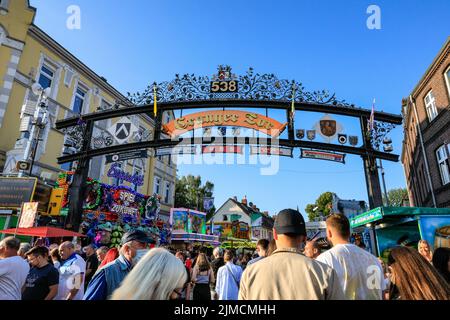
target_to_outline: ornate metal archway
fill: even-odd
[[[74,161],[79,161],[71,188],[71,202],[69,210],[69,224],[75,228],[79,225],[81,217],[79,210],[82,206],[84,190],[89,167],[89,162],[93,157],[140,149],[171,147],[180,143],[175,139],[164,138],[162,120],[163,112],[175,110],[226,108],[286,110],[287,139],[276,138],[277,145],[292,148],[302,148],[347,153],[361,156],[363,160],[370,208],[382,205],[381,189],[378,174],[376,159],[398,161],[399,156],[382,150],[383,142],[386,136],[395,126],[402,123],[402,116],[381,112],[373,112],[373,121],[369,122],[371,110],[361,108],[342,100],[338,100],[335,95],[323,90],[310,92],[305,90],[302,83],[277,78],[274,74],[256,74],[251,67],[246,74],[238,76],[232,73],[230,66],[219,66],[218,73],[211,77],[205,76],[197,77],[193,74],[181,76],[176,75],[174,80],[151,85],[142,93],[128,94],[128,101],[121,101],[108,110],[97,110],[97,112],[62,120],[56,123],[56,129],[64,131],[67,137],[74,142],[75,153],[58,157],[58,164]],[[357,118],[360,123],[361,134],[363,138],[362,145],[340,145],[299,139],[295,133],[295,126],[292,110],[298,110],[340,115]],[[95,141],[103,142],[99,137],[93,137],[94,123],[102,120],[140,114],[146,114],[155,120],[155,130],[153,135],[142,138],[145,133],[133,142],[113,145],[111,138],[105,137],[110,143],[95,143]],[[209,137],[205,140],[201,137],[188,138],[188,144],[213,144],[223,143],[222,137]],[[239,144],[260,145],[259,138],[246,137],[242,140],[235,137],[232,143]],[[154,115],[154,99],[155,95],[157,100],[157,109]],[[270,140],[263,143],[270,145]],[[371,123],[372,129],[367,128]],[[227,139],[227,145],[231,140]]]

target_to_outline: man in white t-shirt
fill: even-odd
[[[12,236],[11,237],[7,237],[0,242],[0,300],[21,300],[21,291],[30,269],[28,262],[17,254],[20,247],[20,241]]]
[[[67,241],[60,244],[59,251],[60,255],[63,261],[59,269],[60,274],[59,279],[58,295],[55,298],[55,300],[82,300],[84,293],[84,277],[86,270],[86,263],[82,257],[75,253],[75,245],[71,242]]]
[[[349,242],[350,234],[350,224],[348,219],[345,215],[339,214],[332,214],[326,219],[327,235],[328,240],[334,246],[330,249],[317,257],[317,261],[324,263],[334,269],[342,286],[346,298],[350,300],[381,300],[383,297],[382,293],[385,288],[383,269],[377,258],[370,253]]]

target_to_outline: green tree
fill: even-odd
[[[408,195],[407,190],[406,188],[396,188],[398,189],[393,189],[389,190],[387,195],[388,197],[388,206],[401,207],[404,199],[408,199]],[[383,194],[383,199],[385,204],[386,203],[385,198]]]
[[[201,211],[207,213],[207,220],[214,214],[215,210],[214,205],[208,212],[204,208],[203,198],[213,197],[214,184],[208,180],[202,187],[201,177],[199,176],[187,175],[176,179],[175,192],[175,207],[181,207]]]
[[[330,213],[333,199],[333,193],[331,192],[324,192],[319,196],[314,204],[308,204],[305,209],[305,211],[308,215],[308,220],[313,221],[319,217],[325,217]]]

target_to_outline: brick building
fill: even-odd
[[[410,205],[418,207],[450,207],[450,37],[409,96],[402,99],[402,107],[404,135],[401,158],[405,173]]]

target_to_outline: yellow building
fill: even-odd
[[[32,175],[53,184],[61,171],[73,169],[74,164],[57,165],[57,158],[63,153],[65,140],[63,133],[55,129],[55,122],[61,119],[111,108],[117,104],[121,104],[127,99],[105,79],[97,74],[33,23],[36,11],[27,0],[1,0],[0,5],[0,171],[3,176],[12,176],[20,174],[16,168],[17,161],[24,160],[25,149],[30,137],[30,119],[37,106],[38,98],[32,91],[32,84],[39,83],[44,89],[50,87],[50,93],[47,102],[49,113],[49,123],[41,133],[41,138],[35,153]],[[137,188],[138,192],[145,194],[157,193],[161,195],[161,213],[168,215],[174,201],[176,167],[169,156],[152,158],[152,150],[147,150],[148,158],[133,159],[121,163],[122,169],[132,174],[137,173],[144,175],[144,185]],[[110,184],[117,182],[106,176],[110,166],[106,164],[105,157],[98,157],[91,160],[89,176]],[[152,134],[154,123],[150,116],[129,116],[133,124],[143,133]],[[118,119],[110,119],[96,122],[94,130],[94,137],[106,130]],[[174,114],[165,114],[162,119],[169,121]]]

